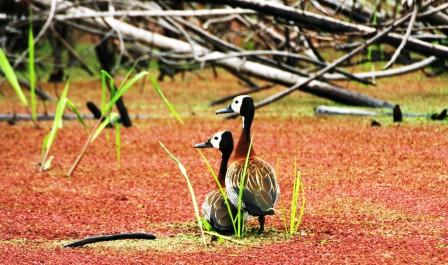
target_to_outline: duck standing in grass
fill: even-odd
[[[273,167],[268,163],[255,155],[254,149],[249,150],[251,139],[251,127],[255,113],[255,108],[253,99],[245,94],[234,98],[231,104],[226,108],[216,111],[216,114],[232,113],[236,113],[242,116],[243,124],[243,129],[237,145],[234,157],[234,161],[227,170],[225,179],[227,194],[232,204],[238,206],[239,183],[244,170],[245,162],[247,156],[249,153],[249,158],[244,188],[242,195],[242,203],[243,209],[253,216],[258,216],[259,224],[259,231],[260,235],[264,231],[265,215],[274,215],[274,207],[280,195],[280,190],[278,185]]]
[[[208,193],[202,206],[202,210],[205,218],[217,232],[224,233],[233,232],[233,228],[232,219],[229,213],[229,209],[226,204],[223,196],[219,190],[220,189]],[[230,131],[222,131],[215,134],[205,142],[194,146],[196,148],[214,148],[220,150],[222,155],[221,164],[219,170],[218,177],[221,187],[225,188],[225,178],[229,161],[234,145],[232,135]],[[229,202],[230,211],[232,212],[232,216],[236,216],[237,212],[234,206]]]

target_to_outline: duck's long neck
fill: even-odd
[[[243,117],[243,129],[240,136],[236,149],[235,154],[235,159],[237,159],[246,158],[247,154],[248,153],[251,139],[251,127],[254,116],[252,115],[247,117]],[[252,147],[250,151],[250,157],[254,156],[255,153],[253,147]]]
[[[222,154],[222,158],[220,166],[218,175],[218,179],[222,187],[226,186],[225,185],[225,178],[228,166],[228,162],[230,158],[231,152],[231,151],[229,152],[223,152]]]

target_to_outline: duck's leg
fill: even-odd
[[[258,217],[259,225],[259,229],[258,234],[262,234],[264,232],[265,216],[260,216]]]

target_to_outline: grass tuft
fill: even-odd
[[[148,74],[145,70],[137,74],[131,79],[128,81],[123,82],[117,90],[111,92],[112,98],[105,104],[106,92],[106,78],[114,85],[114,81],[112,77],[104,71],[101,71],[102,95],[102,111],[102,118],[98,120],[95,126],[92,130],[87,139],[81,151],[67,173],[67,176],[71,176],[81,161],[88,147],[100,134],[108,124],[113,124],[117,122],[119,115],[115,113],[110,113],[112,109],[117,100],[123,96],[133,85]],[[116,143],[120,143],[120,144],[116,144],[116,153],[119,154],[121,146],[121,137],[116,135]],[[116,133],[120,134],[120,129],[116,129]],[[112,84],[111,88],[115,87]],[[131,69],[129,72],[133,71]]]
[[[100,124],[94,131],[92,135],[91,141],[88,143],[93,143],[93,142],[101,133],[105,128],[108,125],[112,123],[114,123],[118,120],[119,116],[117,113],[113,112],[104,119],[103,120]]]
[[[191,183],[188,176],[186,169],[176,156],[169,151],[162,142],[159,141],[159,143],[164,150],[176,163],[181,173],[185,179],[190,193],[194,209],[196,220],[201,232],[202,241],[205,246],[207,245],[205,238],[202,222],[202,219],[199,213],[199,209],[195,194]]]
[[[128,81],[122,83],[115,93],[113,95],[111,99],[105,106],[103,115],[109,113],[114,105],[118,99],[122,97],[135,83],[147,75],[148,75],[148,71],[142,71],[134,76],[133,78]]]
[[[302,222],[305,210],[306,199],[304,189],[304,185],[301,178],[301,173],[297,169],[297,165],[295,161],[294,166],[295,177],[294,180],[290,209],[290,218],[289,235],[293,236],[296,234]],[[299,202],[301,203],[299,208]]]
[[[28,102],[21,87],[20,86],[16,75],[6,56],[5,52],[0,47],[0,68],[4,74],[7,80],[11,86],[14,90],[17,96],[21,102],[24,106],[28,107]]]
[[[86,125],[84,120],[81,114],[74,103],[68,98],[66,98],[67,107],[69,107],[72,112],[76,115],[78,120],[82,125],[85,129],[86,127]]]
[[[236,219],[237,223],[237,229],[236,236],[239,238],[243,237],[244,233],[244,218],[243,213],[242,198],[244,189],[246,182],[247,170],[249,162],[250,153],[251,153],[253,137],[251,139],[246,157],[244,166],[243,171],[240,177],[239,188],[238,200],[237,207],[237,215]]]
[[[44,138],[42,146],[42,158],[40,166],[40,172],[47,170],[51,167],[51,163],[52,159],[48,159],[49,152],[55,140],[58,130],[62,128],[63,122],[63,116],[67,103],[67,96],[70,84],[70,80],[68,80],[58,101],[55,114],[53,123],[50,131]]]
[[[174,117],[183,125],[184,123],[180,115],[176,110],[174,107],[168,100],[163,93],[161,88],[157,81],[154,77],[151,77],[151,82],[154,89],[157,93],[162,99],[166,105],[172,116]]]

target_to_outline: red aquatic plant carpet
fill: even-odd
[[[65,174],[81,148],[87,134],[80,126],[69,122],[60,132],[51,153],[55,156],[51,171],[38,173],[41,141],[49,128],[36,129],[26,123],[11,126],[0,122],[0,264],[3,264],[222,264],[448,264],[448,129],[441,125],[407,125],[373,128],[361,120],[313,118],[275,119],[262,117],[256,120],[254,127],[254,146],[258,154],[277,167],[279,181],[282,191],[279,208],[288,208],[293,179],[292,167],[295,159],[302,174],[307,198],[306,212],[299,236],[281,239],[284,228],[280,216],[267,217],[267,233],[260,237],[250,234],[245,246],[217,243],[208,247],[201,246],[199,234],[194,226],[193,209],[186,185],[176,166],[160,147],[158,141],[163,142],[184,164],[190,176],[199,201],[215,186],[197,152],[192,148],[193,144],[204,140],[218,130],[231,129],[238,138],[241,121],[223,121],[219,119],[188,118],[183,126],[169,119],[153,119],[137,122],[137,126],[122,131],[121,166],[116,164],[113,130],[108,131],[92,145],[74,175],[68,179]],[[173,239],[171,244],[140,249],[114,246],[65,249],[60,246],[67,241],[93,235],[126,231],[146,231],[155,233],[160,243]],[[204,150],[215,169],[219,162],[219,154],[214,150]],[[194,235],[192,247],[184,248],[182,234]]]

